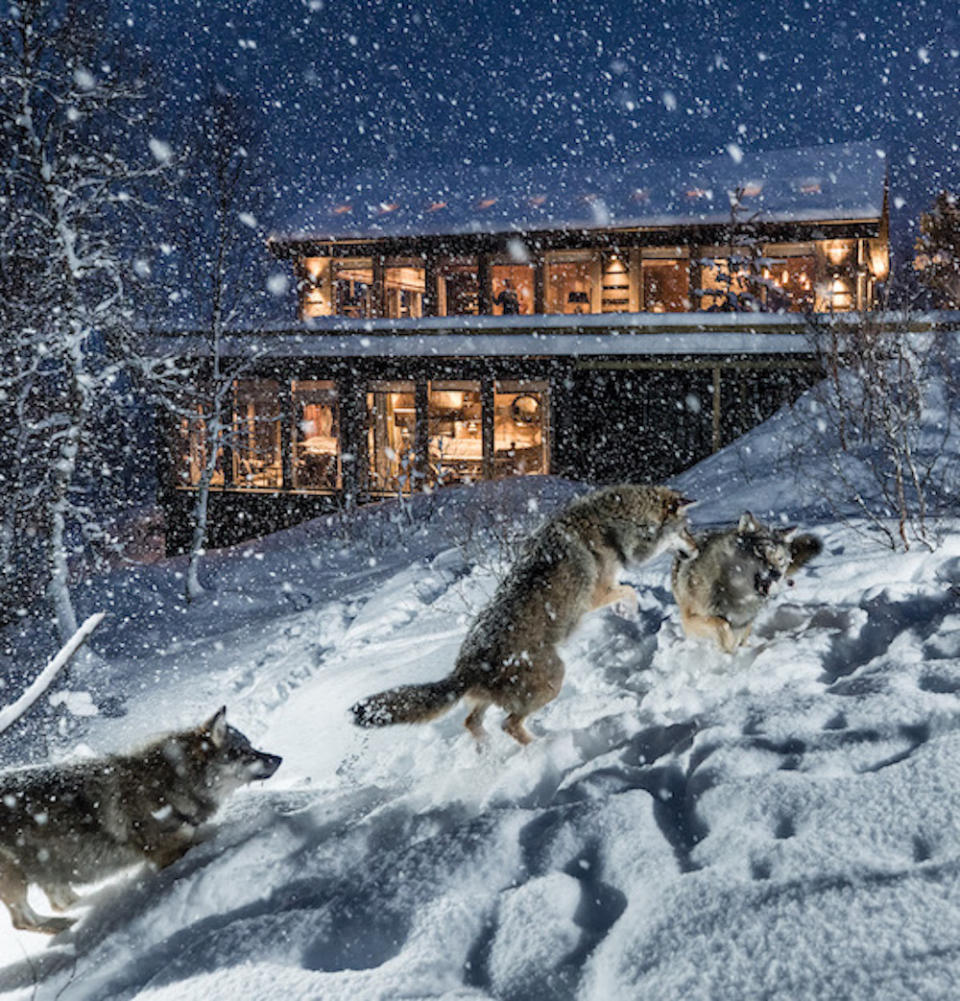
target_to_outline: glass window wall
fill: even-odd
[[[376,492],[408,493],[412,490],[415,469],[414,454],[415,428],[415,386],[413,382],[399,381],[377,381],[369,385],[367,395],[367,427],[370,489]]]
[[[534,312],[534,269],[531,265],[521,264],[508,265],[496,264],[491,267],[491,286],[492,310],[494,315],[531,314]]]
[[[327,491],[339,488],[342,484],[340,460],[340,442],[338,397],[335,383],[328,380],[294,380],[291,384],[294,418],[291,441],[293,452],[293,487],[298,490],[311,491]]]
[[[585,314],[593,312],[594,291],[599,271],[599,265],[586,257],[578,260],[549,259],[546,266],[546,309],[548,313],[571,314]]]
[[[643,307],[646,311],[658,313],[669,312],[684,312],[689,310],[689,272],[687,259],[644,259],[642,263],[643,293]]]
[[[501,381],[496,383],[494,398],[494,472],[497,477],[518,475],[541,474],[549,472],[549,400],[548,387],[545,382],[525,382]]]
[[[245,379],[235,382],[234,405],[234,421],[232,434],[233,456],[233,485],[239,489],[279,489],[284,485],[281,454],[281,424],[285,415],[280,393],[280,384],[272,379]]]
[[[440,485],[473,481],[481,478],[483,471],[483,454],[481,420],[481,394],[479,382],[466,380],[454,381],[431,381],[429,385],[428,410],[429,466],[431,481]]]

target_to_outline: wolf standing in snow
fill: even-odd
[[[55,910],[66,910],[79,900],[70,885],[104,879],[122,868],[146,861],[161,869],[179,859],[198,840],[197,827],[212,816],[229,794],[244,783],[271,777],[281,763],[280,757],[255,750],[241,732],[226,724],[225,707],[200,727],[163,736],[138,752],[69,764],[25,768],[0,773],[0,898],[7,905],[15,928],[55,934],[71,926],[72,918],[39,916],[27,901],[28,885],[40,885]]]
[[[682,626],[688,636],[712,638],[724,652],[731,653],[747,640],[756,617],[769,599],[800,567],[819,553],[823,547],[818,537],[808,534],[797,535],[795,527],[777,530],[762,524],[746,511],[735,528],[709,534],[697,541],[698,553],[694,558],[677,557],[672,572],[672,589],[680,609]]]
[[[695,544],[686,524],[685,509],[693,503],[666,487],[622,485],[601,490],[577,500],[534,534],[491,600],[472,625],[462,645],[452,674],[438,682],[403,686],[366,697],[352,707],[356,724],[369,727],[426,721],[443,714],[463,697],[474,705],[464,724],[478,740],[484,736],[483,715],[491,703],[508,712],[502,728],[522,745],[533,739],[523,724],[526,717],[559,695],[565,669],[555,647],[568,638],[588,611],[618,601],[637,602],[633,589],[618,582],[618,575],[626,565],[642,562],[669,548],[695,552]]]

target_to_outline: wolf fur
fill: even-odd
[[[677,557],[672,572],[672,589],[679,607],[683,628],[688,636],[711,638],[724,652],[731,653],[748,639],[754,621],[762,608],[783,583],[792,584],[791,575],[823,549],[817,536],[806,534],[798,535],[796,527],[773,529],[758,522],[749,512],[745,512],[735,528],[709,534],[698,539],[698,554],[692,558]]]
[[[368,727],[424,722],[443,714],[464,697],[473,704],[464,724],[479,741],[484,736],[483,715],[493,703],[508,712],[502,728],[522,745],[533,739],[523,724],[527,716],[558,696],[565,670],[556,648],[572,633],[587,612],[614,602],[636,603],[635,591],[617,580],[623,567],[650,559],[666,549],[696,550],[683,513],[692,502],[666,487],[623,485],[605,488],[576,501],[542,527],[528,540],[519,558],[469,630],[450,675],[433,683],[403,686],[366,697],[351,707],[356,724]]]
[[[40,885],[54,910],[66,910],[79,900],[70,884],[100,880],[125,867],[146,861],[160,869],[179,859],[197,840],[198,827],[214,815],[227,796],[244,783],[272,776],[282,759],[254,749],[242,733],[227,724],[225,707],[200,727],[160,737],[140,751],[70,764],[33,767],[0,773],[0,898],[7,905],[15,928],[56,934],[74,923],[67,917],[44,917],[35,912],[26,898],[29,884]]]

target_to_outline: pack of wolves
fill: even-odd
[[[686,634],[711,639],[727,653],[744,643],[761,608],[795,571],[821,550],[817,537],[768,527],[746,512],[735,527],[694,537],[685,516],[693,502],[671,488],[620,484],[577,499],[533,534],[502,583],[468,630],[451,673],[435,683],[402,685],[364,698],[351,707],[355,723],[369,727],[430,721],[463,700],[471,706],[464,725],[479,742],[484,736],[483,718],[491,704],[505,711],[503,729],[522,745],[532,740],[525,719],[560,694],[565,669],[558,650],[588,612],[616,602],[636,608],[637,594],[618,579],[623,570],[668,550],[675,554],[671,581]],[[254,748],[243,734],[227,723],[225,708],[195,728],[161,736],[140,750],[71,764],[24,768],[0,773],[0,898],[9,910],[15,928],[55,934],[71,926],[72,918],[37,914],[27,898],[30,885],[40,886],[54,910],[68,910],[78,899],[71,885],[99,880],[133,864],[147,862],[160,869],[178,860],[202,837],[201,826],[215,814],[229,794],[243,784],[272,777],[282,759]]]
[[[451,673],[437,682],[404,685],[368,696],[350,708],[356,723],[367,728],[426,721],[441,715],[462,699],[471,706],[464,725],[479,741],[484,737],[483,716],[491,703],[506,711],[502,729],[523,745],[532,739],[524,723],[527,717],[559,695],[565,669],[556,647],[569,637],[587,612],[614,602],[637,603],[633,590],[617,581],[620,572],[668,550],[676,553],[671,580],[686,635],[711,638],[728,654],[745,642],[762,607],[796,570],[819,552],[822,545],[814,535],[798,535],[795,527],[777,529],[761,524],[747,511],[735,527],[694,538],[686,521],[686,510],[695,503],[667,487],[624,485],[608,487],[577,500],[538,530],[467,633]]]

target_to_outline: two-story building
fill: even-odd
[[[226,355],[250,359],[232,388],[232,429],[223,439],[215,482],[213,542],[223,542],[287,524],[336,504],[500,476],[553,473],[597,481],[664,479],[722,446],[796,396],[815,377],[808,316],[874,309],[889,267],[884,155],[872,142],[753,154],[737,151],[710,160],[612,168],[512,169],[455,166],[438,174],[394,175],[373,171],[321,196],[275,230],[270,247],[296,275],[297,316],[288,323],[230,334],[223,346]],[[190,502],[204,456],[202,427],[186,418],[170,429],[163,479],[172,548],[183,543]],[[201,336],[176,337],[176,352],[195,358],[202,379],[208,351]]]

